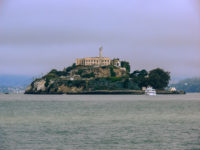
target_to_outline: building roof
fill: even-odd
[[[101,57],[86,57],[84,58],[78,58],[76,59],[80,59],[93,58],[99,58]],[[108,57],[102,57],[102,58],[106,58],[111,59]]]

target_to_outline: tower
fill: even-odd
[[[103,57],[102,53],[103,49],[102,45],[99,49],[99,58],[102,58]]]
[[[102,45],[99,49],[99,65],[102,66],[102,56],[103,58],[102,53],[103,49]]]

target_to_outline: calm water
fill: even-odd
[[[124,150],[128,149],[151,150],[200,150],[200,94],[193,94],[169,96],[158,96],[154,97],[144,96],[119,95],[115,96],[108,95],[104,96],[86,95],[83,96],[79,95],[75,96],[62,95],[58,96],[52,95],[45,96],[39,95],[6,95],[0,94],[0,150],[71,150],[75,149],[86,150],[94,150],[98,149],[105,150]]]

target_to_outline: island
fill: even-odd
[[[150,71],[149,72],[144,69],[140,71],[136,70],[130,73],[130,65],[128,61],[122,61],[118,58],[111,59],[108,57],[103,57],[102,52],[103,47],[100,47],[99,52],[99,56],[95,57],[77,58],[75,63],[61,71],[54,69],[47,74],[40,78],[35,79],[26,89],[25,94],[135,94],[139,95],[143,94],[146,87],[150,86],[157,90],[157,94],[184,94],[184,91],[166,90],[167,85],[168,86],[170,78],[170,73],[160,68],[157,68]]]

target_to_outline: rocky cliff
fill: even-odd
[[[128,75],[125,68],[116,67],[112,66],[104,66],[100,67],[88,66],[76,66],[74,65],[67,68],[62,71],[53,70],[51,71],[46,75],[32,82],[27,88],[25,92],[27,94],[52,94],[73,93],[100,90],[116,89],[119,90],[125,88],[128,77]]]

